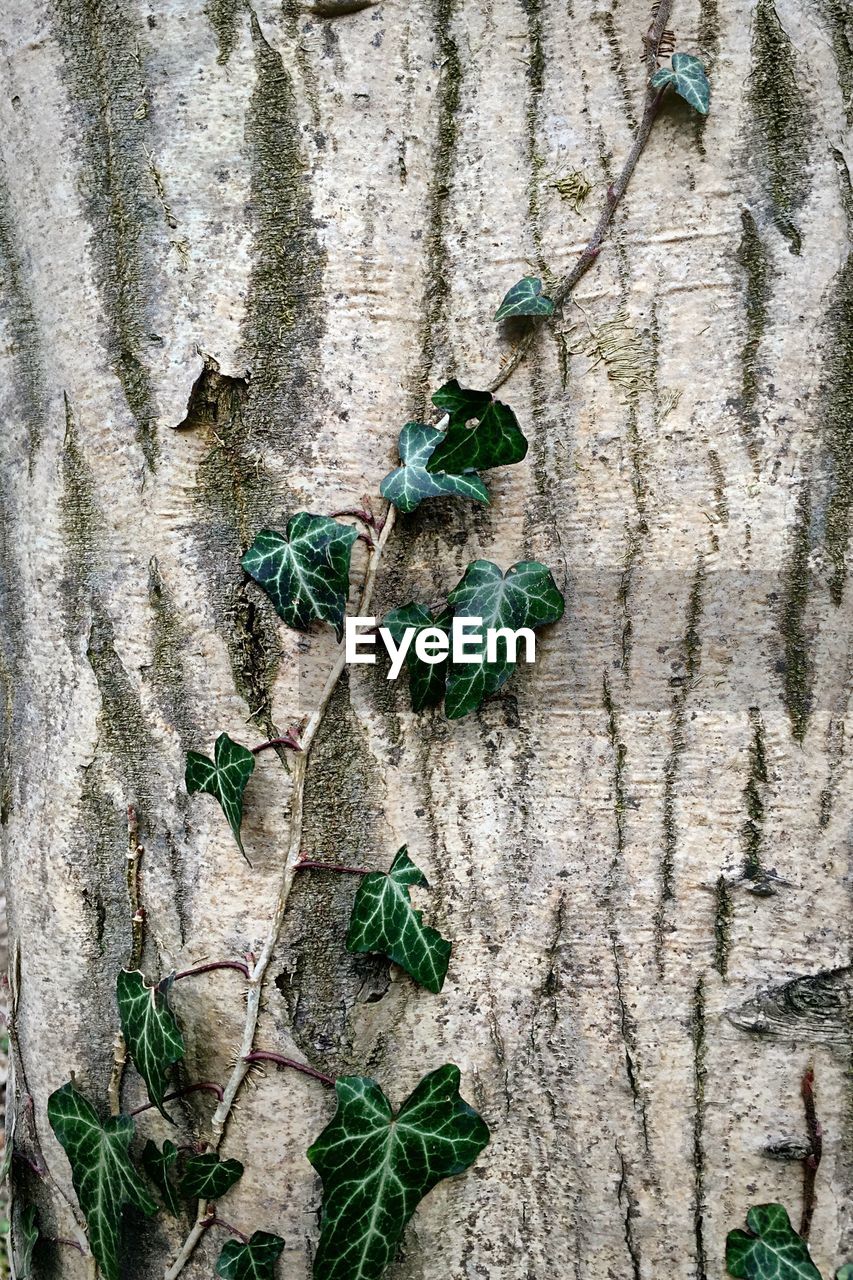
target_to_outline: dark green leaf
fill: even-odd
[[[551,316],[554,311],[554,302],[542,294],[542,281],[536,277],[526,276],[508,291],[493,318],[498,321],[517,316]]]
[[[382,625],[387,628],[398,646],[407,627],[415,627],[417,632],[407,652],[405,661],[409,674],[410,696],[413,710],[419,712],[426,707],[440,704],[444,696],[448,659],[435,663],[427,663],[416,657],[415,646],[417,636],[421,631],[437,629],[447,634],[452,614],[447,610],[441,610],[434,615],[424,606],[411,603],[391,611],[384,617]]]
[[[245,1167],[235,1159],[220,1160],[213,1152],[189,1157],[180,1181],[180,1189],[184,1195],[198,1199],[215,1200],[224,1195],[242,1176]]]
[[[313,620],[326,621],[335,627],[340,639],[349,589],[349,576],[352,546],[357,536],[356,530],[329,517],[299,512],[288,523],[285,537],[271,530],[262,530],[242,558],[242,567],[269,595],[280,617],[289,625],[305,631]]]
[[[696,110],[704,115],[708,113],[710,98],[710,87],[703,63],[700,59],[690,54],[677,52],[672,55],[671,68],[662,68],[653,75],[651,82],[652,88],[662,88],[669,85]]]
[[[203,792],[213,795],[219,802],[228,820],[239,848],[245,857],[240,833],[243,813],[243,793],[255,766],[255,759],[252,753],[223,733],[216,740],[214,751],[214,761],[196,752],[187,752],[186,763],[185,784],[188,794]]]
[[[216,1265],[216,1274],[226,1280],[274,1280],[275,1264],[284,1247],[285,1241],[278,1236],[262,1231],[255,1231],[248,1242],[243,1243],[236,1240],[230,1240],[224,1245]]]
[[[146,1215],[155,1214],[157,1207],[131,1160],[128,1151],[134,1131],[134,1119],[125,1115],[109,1118],[102,1124],[93,1106],[68,1082],[49,1097],[47,1107],[48,1119],[55,1135],[65,1150],[71,1166],[73,1186],[87,1222],[90,1246],[106,1280],[120,1280],[120,1232],[123,1206],[132,1205]]]
[[[426,467],[435,449],[445,440],[445,433],[429,426],[413,422],[405,425],[400,434],[399,451],[403,465],[387,475],[380,485],[380,494],[404,513],[411,512],[426,498],[456,495],[485,503],[489,501],[488,490],[476,474],[452,475],[442,472],[431,474]]]
[[[528,445],[513,412],[507,405],[492,399],[489,393],[462,389],[454,379],[440,389],[433,397],[433,402],[451,415],[443,441],[436,446],[426,465],[430,473],[440,472],[459,474],[517,462],[526,456]],[[476,426],[467,425],[476,419]]]
[[[170,1119],[163,1106],[163,1098],[169,1083],[172,1065],[184,1057],[184,1042],[176,1021],[167,1001],[170,980],[153,986],[148,984],[140,971],[120,970],[117,981],[117,999],[122,1030],[132,1061],[145,1082],[149,1098],[166,1118]]]
[[[435,993],[441,990],[446,974],[452,945],[432,928],[423,924],[422,913],[412,907],[409,890],[411,886],[428,887],[427,879],[409,858],[405,845],[398,852],[389,873],[372,873],[363,877],[357,893],[349,924],[346,947],[352,953],[375,952],[383,954],[405,969],[418,983]]]
[[[753,1207],[747,1213],[748,1231],[734,1230],[728,1234],[726,1246],[726,1264],[730,1275],[740,1280],[821,1280],[820,1274],[811,1259],[805,1242],[793,1229],[787,1211],[780,1204],[766,1204]]]
[[[16,1233],[15,1266],[15,1272],[16,1280],[30,1280],[33,1274],[32,1267],[33,1252],[40,1234],[38,1224],[37,1210],[34,1205],[29,1205],[21,1212],[18,1229]]]
[[[564,599],[546,566],[536,562],[518,562],[503,575],[498,565],[487,561],[475,561],[469,565],[462,580],[447,597],[455,616],[481,618],[484,631],[493,628],[507,628],[513,631],[523,627],[534,629],[558,620],[564,612]],[[500,689],[516,666],[510,659],[505,640],[498,639],[495,661],[487,661],[484,645],[478,661],[463,664],[451,663],[448,671],[445,708],[448,719],[460,718],[478,707],[484,698]]]
[[[308,1151],[308,1158],[323,1179],[323,1200],[320,1238],[314,1264],[314,1280],[378,1280],[391,1262],[404,1229],[419,1201],[442,1179],[465,1171],[488,1143],[489,1131],[483,1120],[459,1095],[459,1069],[447,1064],[424,1077],[395,1117],[387,1098],[374,1080],[356,1076],[340,1078],[336,1083],[338,1107],[335,1117]]]
[[[431,398],[436,407],[449,415],[452,421],[464,423],[473,419],[479,419],[492,400],[492,393],[461,387],[457,379],[452,379],[440,387]]]
[[[141,1165],[146,1174],[159,1192],[166,1207],[174,1216],[179,1216],[181,1207],[175,1187],[170,1176],[170,1171],[176,1163],[178,1153],[175,1144],[168,1139],[164,1141],[162,1151],[150,1138],[144,1147],[140,1160]]]

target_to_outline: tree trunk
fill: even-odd
[[[769,1148],[807,1149],[800,1080],[811,1063],[824,1137],[810,1247],[825,1278],[853,1254],[849,705],[853,659],[846,547],[853,492],[853,23],[844,0],[676,0],[669,26],[709,66],[713,102],[706,122],[668,94],[600,257],[503,390],[532,444],[526,462],[490,475],[491,506],[436,501],[399,520],[380,563],[372,611],[444,597],[472,559],[545,561],[568,596],[565,618],[541,635],[536,664],[464,721],[410,712],[405,678],[390,684],[381,666],[347,668],[335,689],[306,766],[302,847],[311,856],[384,869],[404,842],[431,882],[427,912],[455,946],[444,992],[433,997],[381,961],[345,952],[351,878],[298,875],[264,982],[255,1045],[307,1061],[328,1074],[371,1074],[398,1103],[428,1069],[454,1061],[493,1138],[473,1172],[440,1185],[414,1215],[393,1280],[722,1278],[726,1234],[755,1202],[781,1201],[799,1224],[805,1166],[768,1157]],[[184,793],[184,752],[209,750],[220,731],[250,746],[309,717],[337,654],[333,630],[288,631],[238,563],[258,529],[359,504],[396,462],[397,433],[447,377],[487,386],[519,335],[491,321],[503,293],[524,273],[558,278],[575,263],[636,134],[645,92],[643,0],[383,0],[368,7],[220,0],[8,0],[2,22],[2,531],[3,842],[11,928],[16,1208],[35,1203],[44,1237],[75,1236],[69,1164],[46,1122],[46,1097],[71,1076],[106,1116],[117,1026],[115,978],[131,951],[126,809],[138,812],[147,976],[259,951],[269,929],[287,848],[295,753],[262,753],[246,797],[244,862],[213,799]],[[248,1077],[221,1147],[247,1167],[221,1211],[237,1227],[283,1235],[282,1277],[307,1277],[317,1236],[318,1180],[303,1154],[334,1109],[322,1084],[273,1067]],[[228,1080],[247,1018],[242,975],[222,970],[176,984],[172,1000],[188,1044],[181,1082]],[[163,1276],[191,1226],[164,1215],[126,1223],[126,1276]],[[150,1110],[137,1117],[138,1136],[207,1141],[215,1098],[197,1091],[174,1103],[176,1130]],[[41,1243],[36,1274],[72,1280],[92,1273],[77,1249]],[[210,1277],[223,1238],[207,1230],[182,1275]],[[146,1101],[138,1075],[126,1070],[123,1109]],[[369,558],[356,544],[351,611]]]

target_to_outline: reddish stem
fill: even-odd
[[[243,961],[229,960],[207,962],[175,974],[174,981],[178,981],[188,977],[196,976],[208,972],[224,969],[231,969],[239,971],[248,979],[250,975],[247,963]]]
[[[83,1246],[77,1241],[69,1238],[59,1237],[44,1237],[45,1242],[56,1245],[61,1245],[70,1247],[75,1249],[82,1254],[84,1254]]]
[[[814,1095],[814,1067],[809,1066],[803,1076],[801,1090],[805,1113],[810,1150],[803,1162],[803,1205],[800,1229],[800,1235],[804,1240],[808,1240],[816,1205],[816,1194],[815,1190],[816,1178],[822,1155],[822,1127],[817,1117]]]
[[[295,865],[295,870],[311,870],[326,871],[344,874],[367,875],[372,873],[367,868],[338,864],[328,863],[321,861],[309,859],[302,859]]]
[[[223,1095],[223,1090],[221,1086],[212,1082],[202,1081],[187,1086],[165,1095],[163,1101],[165,1102],[177,1099],[198,1091],[203,1091],[214,1093],[221,1102]],[[128,1114],[135,1116],[157,1105],[149,1101],[133,1110]]]
[[[200,1224],[205,1230],[213,1226],[218,1226],[228,1231],[238,1238],[244,1243],[248,1243],[249,1237],[231,1224],[217,1215],[213,1214],[203,1220]]]
[[[290,730],[283,736],[266,741],[250,749],[252,754],[257,754],[265,750],[280,747],[288,748],[298,752],[302,752],[302,747],[295,735],[295,731]]]
[[[250,1063],[268,1061],[297,1071],[319,1081],[327,1086],[334,1087],[336,1082],[334,1078],[327,1075],[308,1065],[286,1057],[272,1051],[256,1050],[244,1056],[243,1061]]]
[[[376,520],[372,513],[362,509],[356,508],[347,508],[331,513],[332,518],[343,516],[350,516],[359,520],[371,528],[376,528]]]

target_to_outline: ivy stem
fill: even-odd
[[[303,750],[302,746],[295,736],[296,730],[290,730],[284,735],[264,742],[250,749],[251,753],[254,755],[266,750],[278,747],[288,748],[298,752]]]
[[[244,1233],[214,1213],[204,1218],[201,1225],[206,1231],[209,1227],[217,1226],[228,1231],[244,1243],[248,1243],[249,1237]]]
[[[65,1237],[44,1237],[45,1242],[56,1245],[65,1246],[75,1249],[80,1253],[85,1256],[85,1252],[81,1244],[76,1240]]]
[[[550,294],[556,308],[565,301],[599,255],[616,208],[625,192],[638,161],[646,145],[659,110],[666,89],[655,90],[648,84],[644,112],[633,144],[627,156],[620,174],[607,188],[605,203],[591,236],[574,265]],[[644,37],[645,57],[649,82],[657,67],[659,51],[672,6],[672,0],[661,0],[652,23]],[[488,388],[492,392],[498,390],[512,375],[523,361],[533,342],[543,319],[533,317],[527,331]]]
[[[234,1067],[211,1123],[211,1149],[217,1152],[239,1090],[250,1068],[265,976],[279,937],[292,885],[300,865],[305,785],[310,749],[345,666],[345,651],[342,644],[316,705],[301,735],[301,751],[293,764],[288,846],[277,898],[269,929],[248,981],[244,1032]],[[589,241],[576,263],[554,292],[554,302],[563,302],[597,257],[616,208],[628,184],[654,124],[663,95],[648,87],[644,113],[633,145],[617,180],[608,189],[605,206]],[[358,615],[367,617],[381,558],[396,523],[397,509],[390,503],[384,521],[374,519],[375,543],[371,548],[358,608]],[[644,40],[649,79],[653,75],[673,0],[661,0]],[[195,1222],[172,1266],[166,1272],[163,1280],[177,1280],[203,1233],[208,1204],[201,1201]],[[538,325],[535,321],[488,389],[494,391],[504,384],[521,364],[532,343]]]
[[[235,1063],[211,1122],[210,1150],[218,1152],[235,1100],[252,1064],[246,1058],[253,1053],[265,977],[280,935],[288,901],[301,857],[305,783],[311,748],[331,699],[345,667],[345,649],[342,643],[322,691],[301,735],[302,750],[293,762],[288,843],[276,902],[265,939],[248,979],[244,1028]],[[396,507],[390,506],[368,560],[358,608],[360,616],[368,616],[381,557],[396,524]],[[174,1262],[165,1272],[163,1280],[176,1280],[192,1255],[204,1231],[202,1224],[207,1216],[207,1201],[200,1201],[195,1222]]]
[[[230,969],[240,971],[247,979],[251,976],[248,962],[235,960],[224,960],[220,961],[210,961],[174,974],[174,982],[217,970]]]
[[[327,1086],[334,1087],[336,1082],[334,1077],[329,1076],[308,1065],[286,1057],[273,1051],[255,1050],[243,1059],[246,1063],[253,1063],[269,1061],[286,1068],[292,1069],[319,1081]]]
[[[803,1162],[803,1205],[800,1229],[800,1235],[804,1240],[808,1240],[816,1204],[816,1178],[822,1155],[822,1145],[823,1131],[817,1116],[814,1094],[814,1070],[811,1064],[803,1075],[801,1086],[810,1150]]]
[[[325,871],[344,874],[365,875],[372,874],[367,868],[331,863],[310,859],[301,859],[296,866],[296,870],[308,870]]]
[[[163,1101],[171,1101],[199,1091],[204,1091],[216,1094],[217,1098],[221,1100],[223,1091],[221,1086],[213,1082],[202,1081],[194,1083],[165,1095]],[[136,1116],[152,1108],[156,1105],[150,1101],[132,1110],[127,1114]]]

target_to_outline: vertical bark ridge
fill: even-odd
[[[27,449],[31,468],[44,432],[48,401],[43,374],[39,324],[34,309],[27,278],[26,266],[16,241],[4,169],[0,161],[0,276],[8,299],[6,314],[13,346],[13,385],[27,430]]]
[[[831,299],[826,319],[825,389],[823,395],[823,445],[829,477],[830,491],[825,514],[825,544],[831,567],[829,586],[830,598],[836,606],[841,604],[847,576],[847,550],[850,533],[850,515],[853,508],[853,253],[851,253],[833,282]]]
[[[817,0],[817,8],[827,26],[832,44],[838,82],[845,105],[846,124],[853,126],[853,32],[849,7],[845,0]]]
[[[772,271],[769,257],[751,212],[745,209],[741,211],[742,233],[737,252],[737,259],[744,275],[744,293],[746,320],[746,330],[741,351],[741,422],[746,449],[755,469],[759,466],[758,440],[759,416],[757,408],[759,388],[758,355],[768,320],[768,309],[772,286]]]
[[[609,54],[610,66],[619,90],[625,119],[632,133],[636,132],[637,120],[625,66],[624,57],[615,23],[615,9],[611,8],[596,16],[604,34]]]
[[[458,114],[460,104],[463,70],[459,47],[453,29],[458,0],[432,0],[431,11],[436,50],[435,63],[439,73],[435,91],[437,99],[437,122],[424,235],[425,251],[423,298],[421,305],[420,354],[412,388],[418,412],[425,413],[429,398],[429,382],[435,365],[439,362],[450,368],[454,362],[441,335],[445,331],[450,286],[449,265],[445,242],[445,223],[455,162],[459,128]]]
[[[147,240],[158,213],[146,151],[149,105],[144,53],[134,21],[124,5],[99,0],[56,0],[56,35],[63,52],[70,95],[79,115],[85,206],[92,232],[91,247],[97,268],[101,302],[107,326],[109,357],[135,425],[136,436],[148,467],[153,468],[157,459],[156,409],[146,350],[148,344],[160,340],[148,330],[147,302],[152,266]]]
[[[649,1143],[646,1094],[639,1077],[639,1046],[635,1021],[625,1000],[624,951],[621,944],[617,910],[617,900],[625,874],[625,815],[628,804],[625,788],[625,766],[629,750],[620,739],[619,720],[606,672],[603,678],[603,706],[607,720],[607,736],[613,752],[612,788],[615,841],[607,887],[607,910],[611,947],[616,978],[616,1000],[619,1007],[619,1021],[621,1037],[625,1047],[625,1073],[638,1116],[647,1158],[652,1158]],[[623,1174],[630,1181],[629,1174]]]
[[[763,858],[765,811],[764,798],[768,782],[765,733],[764,725],[759,708],[750,708],[749,717],[751,736],[748,753],[749,763],[748,774],[744,792],[744,803],[746,815],[742,830],[744,857],[742,874],[752,892],[759,895],[775,892],[772,883],[769,879]]]
[[[795,523],[791,532],[789,558],[783,577],[780,625],[783,648],[783,695],[795,740],[802,743],[807,731],[813,703],[814,666],[811,651],[811,635],[807,619],[811,575],[809,563],[811,544],[812,506],[809,482],[803,479],[796,509]]]
[[[798,81],[796,57],[789,38],[779,19],[773,0],[758,0],[753,20],[752,43],[752,63],[747,96],[751,108],[755,143],[764,186],[771,203],[776,225],[788,241],[792,253],[799,254],[801,246],[801,231],[794,219],[807,196],[810,186],[809,150],[811,133],[811,119]]]
[[[659,894],[654,926],[656,963],[662,976],[665,962],[665,938],[671,907],[675,899],[675,874],[679,835],[676,813],[678,784],[681,776],[681,759],[686,743],[687,704],[693,684],[699,672],[702,646],[699,631],[703,613],[706,576],[704,560],[699,556],[687,605],[684,634],[681,649],[683,672],[678,678],[678,686],[672,700],[669,752],[664,765],[663,812],[662,827],[663,842],[659,870]]]
[[[227,63],[237,43],[240,26],[247,9],[246,0],[207,0],[205,12],[216,35],[218,47],[218,60],[222,65]]]

